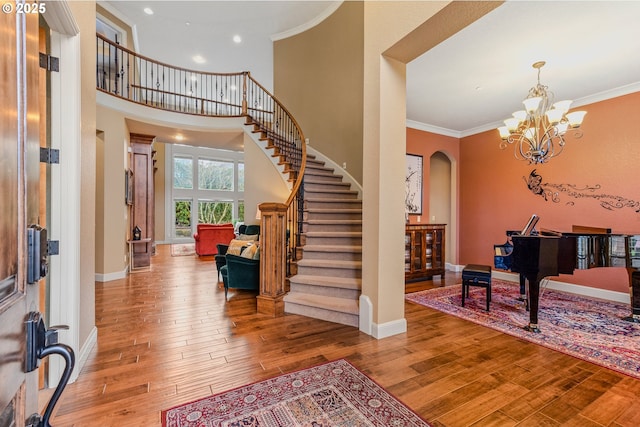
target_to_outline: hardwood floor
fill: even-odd
[[[159,426],[161,410],[235,387],[338,358],[345,358],[435,426],[601,426],[640,427],[640,381],[562,354],[412,303],[406,303],[407,333],[379,340],[373,339],[354,328],[294,315],[272,318],[256,314],[255,294],[245,291],[230,291],[230,301],[225,303],[223,290],[217,282],[213,257],[170,257],[168,246],[158,246],[158,254],[152,260],[152,271],[133,274],[126,279],[96,284],[96,317],[98,341],[77,381],[64,392],[52,422],[52,426]],[[439,279],[407,285],[407,291],[457,284],[459,277],[448,272],[443,283]]]

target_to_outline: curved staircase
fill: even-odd
[[[303,231],[301,237],[301,258],[297,263],[297,273],[290,278],[290,291],[284,298],[286,313],[298,314],[342,324],[359,327],[359,300],[362,284],[362,202],[358,197],[358,192],[350,189],[350,184],[343,182],[343,177],[309,154],[304,175],[304,202]]]
[[[349,183],[313,155],[307,155],[304,135],[297,122],[278,100],[246,72],[234,73],[217,73],[189,70],[165,64],[142,56],[96,33],[97,63],[96,90],[139,104],[168,111],[211,117],[245,117],[244,124],[251,127],[252,137],[272,161],[290,187],[291,193],[286,203],[287,208],[286,226],[291,231],[287,250],[274,252],[284,257],[293,254],[291,268],[297,273],[289,278],[290,292],[284,297],[285,311],[357,327],[359,326],[359,299],[362,286],[362,202]],[[268,290],[264,293],[280,292],[279,284]],[[279,244],[275,238],[273,242],[264,241],[262,245]]]

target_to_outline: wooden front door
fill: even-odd
[[[39,190],[38,33],[38,14],[16,13],[16,5],[22,13],[27,10],[19,1],[4,2],[0,16],[0,243],[0,342],[0,427],[25,425],[25,420],[37,410],[38,372],[25,373],[26,347],[26,322],[29,312],[38,312],[38,285],[27,284],[27,226],[38,223]]]

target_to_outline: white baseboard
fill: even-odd
[[[74,382],[78,377],[87,360],[92,349],[96,345],[97,341],[97,327],[94,326],[86,340],[83,344],[76,358],[76,364],[73,372],[70,379],[70,383]]]
[[[368,296],[361,294],[359,300],[359,330],[364,333],[371,336],[372,332],[373,307],[370,299]]]
[[[359,329],[360,331],[377,339],[380,339],[399,334],[407,332],[407,323],[405,318],[399,319],[379,325],[373,322],[373,307],[370,298],[365,295],[360,295],[359,304]]]
[[[463,265],[458,265],[449,263],[445,263],[445,270],[455,272],[462,272],[462,271],[465,266]]]
[[[95,281],[98,282],[105,282],[115,280],[122,279],[127,277],[128,269],[129,268],[125,268],[123,271],[104,274],[95,273]]]
[[[380,339],[403,333],[407,332],[407,323],[405,318],[400,319],[389,322],[382,324],[378,324],[372,323],[372,336],[377,339]]]
[[[623,292],[607,290],[552,280],[548,280],[547,288],[560,291],[586,296],[612,301],[625,304],[630,304],[630,294]],[[519,283],[519,274],[510,272],[492,270],[492,278],[495,278],[512,282]]]

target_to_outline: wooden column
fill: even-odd
[[[133,202],[130,214],[130,239],[132,239],[134,226],[138,226],[142,232],[142,239],[148,242],[144,244],[134,244],[132,254],[133,259],[131,265],[136,269],[150,266],[150,258],[153,253],[154,243],[154,198],[153,161],[152,144],[155,138],[154,136],[130,133],[131,157],[131,167],[133,174]]]
[[[286,272],[286,224],[287,206],[280,203],[261,203],[259,207],[261,214],[261,229],[260,242],[261,246],[260,265],[261,278],[260,283],[260,294],[257,298],[257,309],[258,313],[271,315],[275,317],[284,315],[284,303]]]

